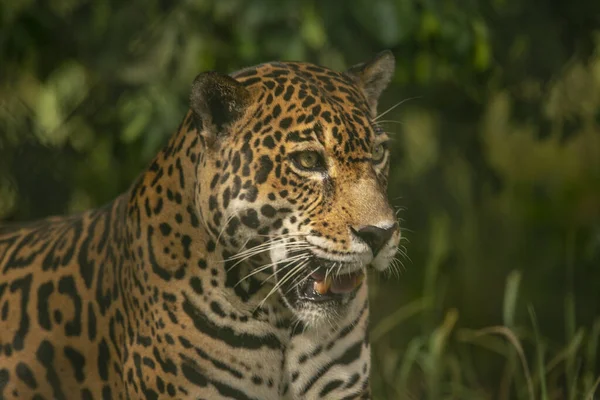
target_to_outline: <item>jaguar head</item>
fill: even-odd
[[[368,266],[382,272],[389,267],[400,241],[400,228],[386,195],[387,177],[390,161],[387,133],[376,123],[378,99],[391,80],[394,69],[394,59],[390,52],[383,52],[367,63],[356,65],[342,73],[307,63],[267,63],[240,71],[231,76],[209,73],[199,74],[192,88],[191,109],[206,149],[198,164],[199,187],[196,200],[199,212],[214,240],[220,244],[228,255],[240,260],[246,255],[260,258],[251,275],[274,282],[272,293],[278,292],[301,321],[315,324],[321,318],[344,314],[357,295],[366,296],[364,277]]]

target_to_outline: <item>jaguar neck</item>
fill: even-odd
[[[190,118],[186,117],[178,131],[152,161],[130,190],[127,211],[127,223],[132,243],[133,256],[142,266],[143,271],[149,280],[161,280],[165,282],[182,278],[191,267],[192,251],[205,244],[208,237],[202,228],[193,203],[193,193],[196,182],[193,172],[201,148],[199,141],[191,131]]]
[[[151,291],[155,288],[185,292],[187,297],[196,298],[208,295],[213,291],[218,291],[221,298],[233,308],[245,311],[248,317],[266,314],[264,310],[281,309],[277,301],[268,302],[264,307],[257,307],[268,293],[272,285],[262,283],[258,275],[244,279],[253,267],[253,261],[232,258],[233,252],[224,249],[198,211],[195,201],[197,192],[202,189],[197,181],[198,165],[205,147],[203,138],[197,133],[189,113],[177,132],[155,158],[130,191],[127,213],[127,222],[134,266],[140,266],[133,269],[137,281]],[[279,319],[273,322],[279,325]]]

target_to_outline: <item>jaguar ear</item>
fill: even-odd
[[[389,84],[394,74],[395,66],[395,58],[390,50],[385,50],[376,55],[373,59],[367,62],[355,65],[349,68],[345,73],[355,79],[365,95],[373,117],[377,116],[377,105],[379,97]]]
[[[239,119],[250,104],[252,100],[252,95],[242,84],[230,76],[211,71],[199,74],[194,80],[190,96],[190,105],[197,126],[198,132],[210,140],[214,140],[220,135],[226,132],[228,127]]]

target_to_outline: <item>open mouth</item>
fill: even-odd
[[[326,274],[325,268],[320,267],[316,272],[312,273],[299,289],[301,299],[319,302],[324,301],[340,300],[345,296],[352,294],[359,288],[364,279],[364,271],[362,270],[346,274],[334,274],[336,273]]]

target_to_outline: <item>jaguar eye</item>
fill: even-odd
[[[324,163],[322,157],[318,152],[314,151],[301,151],[293,155],[293,159],[295,163],[299,168],[307,170],[312,170],[321,169],[324,167]]]
[[[385,147],[383,144],[379,144],[373,149],[372,156],[372,160],[374,163],[378,163],[382,161],[385,155]]]

